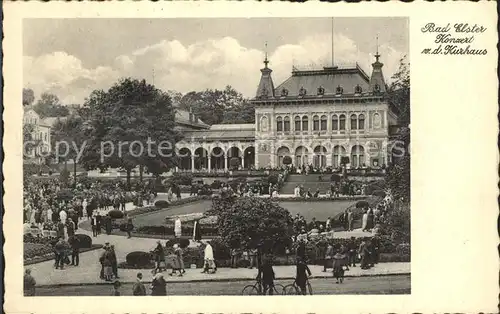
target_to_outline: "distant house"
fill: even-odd
[[[43,157],[48,155],[51,151],[51,128],[52,126],[51,121],[45,121],[45,119],[41,119],[39,115],[31,108],[25,108],[23,122],[23,126],[28,125],[32,125],[31,134],[31,141],[25,143],[25,156],[28,161],[40,163],[43,161]]]

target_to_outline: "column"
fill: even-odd
[[[195,168],[195,159],[194,155],[192,155],[190,156],[191,160],[191,171],[194,172]]]
[[[210,174],[211,170],[211,158],[210,153],[208,157],[207,156],[208,162],[208,171]]]
[[[245,155],[243,150],[242,163],[241,164],[243,170],[245,167]]]
[[[326,166],[329,167],[333,167],[333,166],[332,154],[331,153],[327,153],[326,158]]]
[[[257,170],[259,166],[258,151],[258,147],[259,147],[258,143],[255,143],[254,148],[254,166]]]
[[[224,163],[225,161],[224,168],[225,172],[229,171],[228,170],[228,157],[224,155]]]

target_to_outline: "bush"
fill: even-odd
[[[372,195],[381,197],[385,197],[386,195],[386,193],[384,191],[380,190],[374,190],[372,193]]]
[[[212,189],[220,189],[222,184],[223,183],[219,180],[214,180],[210,186]]]
[[[411,247],[409,243],[402,243],[398,245],[397,245],[395,249],[396,253],[401,257],[403,258],[406,257],[410,258],[411,254]]]
[[[165,200],[159,200],[154,203],[155,207],[159,208],[160,209],[167,208],[169,206],[169,202]]]
[[[29,259],[50,254],[53,252],[53,247],[47,244],[35,243],[24,243],[23,248],[23,253],[24,259]]]
[[[341,178],[340,175],[336,174],[332,174],[331,177],[331,182],[340,182]]]
[[[179,185],[190,185],[192,184],[193,176],[191,173],[174,173],[170,181],[174,184]]]
[[[108,212],[108,214],[111,218],[112,219],[120,219],[124,217],[124,213],[122,211],[118,210],[112,210]]]
[[[358,201],[356,204],[356,208],[367,208],[369,207],[369,203],[367,201],[361,200],[363,201]]]
[[[135,251],[126,255],[126,259],[127,265],[138,268],[144,268],[149,265],[152,259],[152,257],[151,253],[139,251]]]
[[[80,243],[80,248],[91,248],[92,246],[92,240],[90,236],[83,234],[77,234],[74,236],[76,236]]]

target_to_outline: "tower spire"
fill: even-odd
[[[376,40],[376,53],[375,58],[376,56],[376,62],[379,62],[380,55],[379,52],[378,35],[377,33]]]
[[[267,40],[265,43],[265,61],[264,59],[265,68],[268,68],[268,62],[269,64],[268,57],[267,44]]]

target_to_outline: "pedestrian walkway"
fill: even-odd
[[[41,264],[33,265],[32,270],[32,274],[35,278],[37,282],[37,286],[52,286],[98,284],[107,283],[99,278],[100,266],[97,261],[84,257],[79,267],[68,267],[63,270],[55,270],[51,267],[37,267]],[[192,282],[225,281],[254,280],[257,274],[257,269],[237,268],[238,269],[226,268],[219,268],[215,274],[207,274],[201,273],[201,269],[187,269],[183,277],[165,275],[166,282]],[[378,276],[397,275],[406,275],[410,274],[410,263],[381,263],[370,269],[361,270],[359,266],[350,268],[346,273],[346,277]],[[119,280],[123,283],[132,283],[136,281],[136,275],[139,271],[143,274],[145,282],[150,282],[153,276],[150,269],[118,269]],[[277,282],[294,280],[296,270],[295,266],[273,266]],[[313,278],[319,278],[332,277],[331,268],[328,272],[323,272],[323,267],[316,265],[309,265]],[[54,262],[47,262],[52,266]]]

